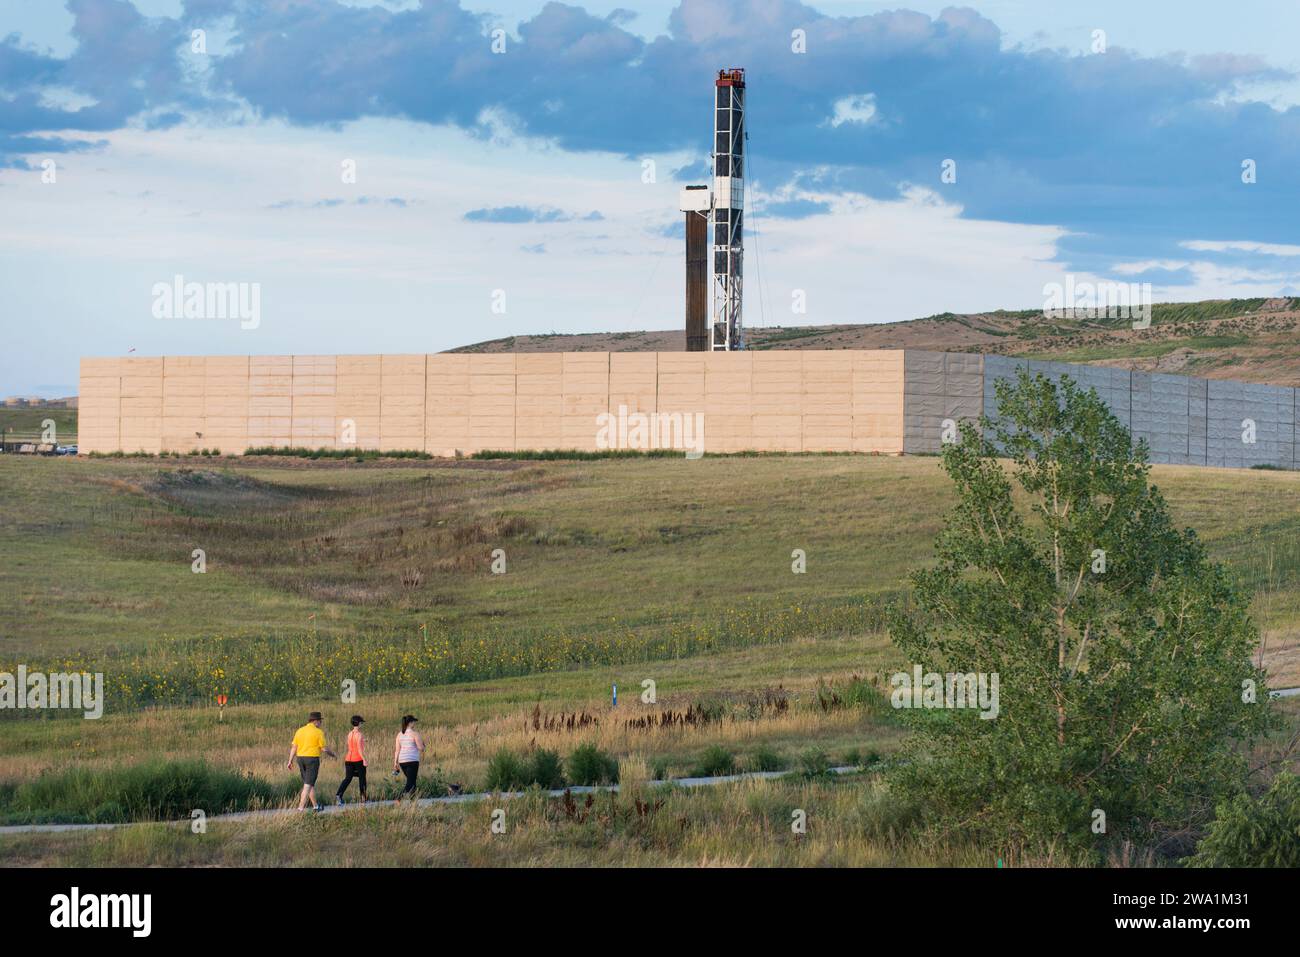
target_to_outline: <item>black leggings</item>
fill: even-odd
[[[403,796],[415,793],[420,761],[415,761],[411,762],[403,762],[398,765],[405,775],[406,783],[405,788],[403,792]]]
[[[359,781],[360,795],[364,800],[367,796],[367,790],[366,765],[360,761],[346,761],[345,766],[345,776],[337,789],[337,797],[342,798],[354,777]]]

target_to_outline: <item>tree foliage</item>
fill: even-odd
[[[1247,603],[1220,565],[1210,562],[1194,532],[1176,528],[1159,489],[1149,483],[1147,454],[1097,396],[1062,375],[1059,384],[1022,372],[1016,381],[997,383],[998,419],[962,424],[959,442],[945,446],[941,463],[955,484],[959,502],[936,541],[937,565],[913,574],[915,611],[891,615],[892,636],[911,662],[936,673],[997,673],[1000,699],[997,718],[984,721],[975,710],[906,712],[916,725],[910,760],[897,770],[902,784],[925,796],[933,828],[1039,849],[1100,850],[1118,837],[1149,843],[1199,827],[1217,800],[1239,791],[1247,773],[1237,742],[1251,741],[1272,723],[1263,674],[1251,662],[1259,637],[1247,614]]]
[[[1300,867],[1300,777],[1284,772],[1275,777],[1269,789],[1257,798],[1242,794],[1220,805],[1215,818],[1188,864],[1199,867]]]

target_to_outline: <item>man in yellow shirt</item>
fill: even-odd
[[[305,810],[309,797],[314,811],[320,811],[321,807],[316,799],[315,788],[322,753],[332,758],[336,756],[326,745],[326,739],[321,729],[322,717],[321,712],[310,712],[307,724],[298,729],[294,736],[286,766],[289,771],[293,769],[294,761],[296,756],[301,779],[303,783],[298,810]]]

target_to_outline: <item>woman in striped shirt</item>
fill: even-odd
[[[413,725],[419,720],[410,714],[403,716],[401,724],[402,730],[395,738],[394,759],[394,775],[400,770],[405,775],[406,783],[402,796],[415,795],[420,762],[425,745]]]

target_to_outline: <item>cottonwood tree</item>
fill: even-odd
[[[931,828],[1049,854],[1101,853],[1110,841],[1133,840],[1144,846],[1176,844],[1210,816],[1215,801],[1240,789],[1248,772],[1240,748],[1272,725],[1263,674],[1251,662],[1259,637],[1247,614],[1247,602],[1220,565],[1210,562],[1194,531],[1176,529],[1159,489],[1149,483],[1148,455],[1098,397],[1062,375],[1059,384],[1022,372],[1015,382],[997,383],[998,418],[962,424],[960,442],[945,446],[941,464],[956,486],[958,503],[936,541],[937,565],[912,575],[915,609],[890,615],[891,634],[908,659],[930,671],[999,674],[998,717],[984,721],[975,710],[908,711],[917,731],[895,781],[925,802]]]

